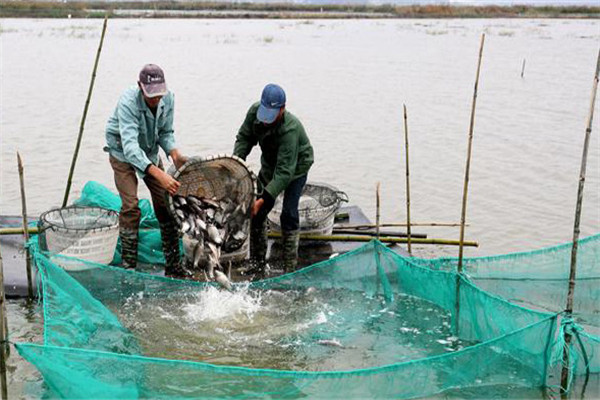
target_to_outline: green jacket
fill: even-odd
[[[167,155],[175,148],[175,144],[173,124],[174,116],[174,95],[170,92],[162,98],[157,108],[156,117],[145,103],[143,96],[139,87],[135,86],[127,89],[120,98],[115,110],[108,121],[105,134],[107,146],[103,149],[119,161],[126,162],[134,166],[140,176],[144,177],[144,172],[150,164],[158,165],[159,157],[158,158],[159,147],[163,149]]]
[[[261,157],[261,169],[258,177],[266,185],[264,189],[274,198],[284,191],[292,180],[307,174],[314,160],[313,149],[302,125],[296,117],[286,110],[281,119],[275,126],[267,127],[257,120],[256,116],[259,105],[258,101],[251,106],[242,125],[239,130],[234,147],[234,154],[244,160],[255,145],[259,144],[262,152]]]

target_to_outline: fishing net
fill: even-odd
[[[502,397],[510,387],[515,397],[523,397],[528,388],[555,387],[559,384],[564,348],[570,353],[569,386],[600,375],[600,338],[593,324],[598,316],[598,258],[600,234],[579,241],[575,320],[562,314],[571,244],[530,252],[464,260],[465,276],[455,273],[456,259],[429,260],[403,257],[375,240],[353,251],[290,274],[249,284],[237,284],[233,293],[218,290],[212,283],[176,280],[50,253],[40,248],[35,237],[29,245],[37,267],[44,318],[44,343],[16,343],[19,353],[41,371],[50,398],[327,398],[410,398],[456,393],[460,397]],[[158,231],[151,208],[142,207],[144,226],[141,237],[140,258],[153,263],[163,262]],[[120,199],[101,185],[89,182],[77,203],[119,210]],[[563,340],[565,331],[573,336],[568,347]],[[62,269],[63,260],[80,268]]]
[[[600,338],[586,332],[577,323],[559,314],[529,309],[488,293],[469,279],[450,270],[422,265],[424,261],[403,257],[375,240],[353,251],[290,274],[249,284],[238,284],[233,293],[218,290],[212,283],[175,280],[85,261],[79,270],[64,270],[32,241],[30,246],[39,272],[44,318],[44,343],[22,343],[15,345],[21,355],[39,369],[49,390],[47,397],[74,398],[406,398],[430,396],[450,390],[482,389],[490,397],[497,388],[534,388],[558,385],[565,330],[574,336],[570,346],[572,383],[588,373],[600,373]]]
[[[516,303],[532,308],[555,312],[563,310],[567,302],[568,285],[571,261],[572,243],[568,243],[533,251],[507,254],[495,256],[464,258],[463,263],[463,271],[481,288]],[[600,233],[583,239],[578,242],[577,255],[577,280],[573,306],[577,322],[600,327]],[[438,259],[413,259],[416,263],[436,270],[456,271],[458,258],[440,258]]]

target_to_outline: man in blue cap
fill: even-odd
[[[164,171],[159,155],[159,147],[170,157],[177,168],[187,161],[175,146],[173,122],[174,104],[174,96],[167,88],[163,70],[155,64],[146,64],[140,72],[137,86],[132,86],[123,93],[106,126],[106,138],[107,146],[103,149],[109,153],[109,160],[114,172],[114,180],[122,202],[119,218],[119,234],[121,241],[122,267],[135,269],[137,260],[138,240],[138,233],[141,216],[137,195],[138,177],[143,179],[151,194],[153,207],[160,227],[163,253],[165,257],[165,275],[176,276],[184,274],[180,265],[179,244],[179,232],[173,219],[168,213],[166,203],[166,193],[174,194],[181,184]]]
[[[298,203],[307,178],[307,174],[314,160],[312,146],[300,121],[286,109],[286,96],[284,90],[276,84],[267,84],[264,89],[260,101],[251,106],[237,135],[233,154],[245,160],[254,146],[258,144],[261,149],[261,168],[258,176],[259,196],[252,206],[250,257],[260,271],[264,271],[266,263],[267,238],[266,219],[274,205],[275,199],[280,193],[284,193],[281,218],[283,259],[283,266],[286,272],[296,270],[299,238],[299,224]]]

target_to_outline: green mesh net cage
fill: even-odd
[[[538,284],[526,270],[536,268],[538,279],[547,271],[547,281],[566,283],[558,270],[564,269],[564,247],[484,259],[466,259],[467,275],[454,272],[454,260],[428,260],[403,257],[375,240],[347,253],[287,275],[256,282],[236,284],[233,292],[221,291],[211,283],[177,280],[85,261],[85,268],[65,271],[55,261],[58,256],[40,250],[33,239],[30,246],[37,267],[44,318],[44,342],[15,344],[19,353],[42,373],[49,397],[86,399],[123,398],[415,398],[458,393],[457,397],[505,397],[504,388],[537,389],[559,386],[563,351],[570,353],[569,385],[600,374],[600,340],[589,323],[598,312],[598,305],[590,300],[581,321],[563,317],[559,296],[526,297],[526,283],[532,281],[531,290],[537,290]],[[597,277],[599,235],[581,240],[579,263],[582,271],[593,264],[576,284]],[[159,259],[160,243],[148,244],[146,257]],[[520,279],[524,282],[513,290],[500,287]],[[567,331],[575,338],[567,346],[562,338]],[[597,296],[598,289],[591,285],[586,295]]]

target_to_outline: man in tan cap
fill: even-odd
[[[167,88],[163,71],[158,65],[148,64],[140,70],[138,85],[127,89],[121,96],[115,109],[107,124],[106,131],[107,146],[103,149],[109,153],[109,160],[112,167],[116,186],[121,198],[122,204],[119,218],[122,264],[124,268],[135,268],[137,260],[138,233],[141,216],[137,194],[138,177],[143,179],[151,194],[153,207],[160,226],[163,252],[165,257],[165,275],[180,275],[183,271],[180,265],[179,244],[179,233],[175,222],[167,211],[165,191],[173,195],[181,184],[164,171],[158,154],[161,147],[178,169],[187,160],[175,146],[173,123],[174,107],[174,96]]]

